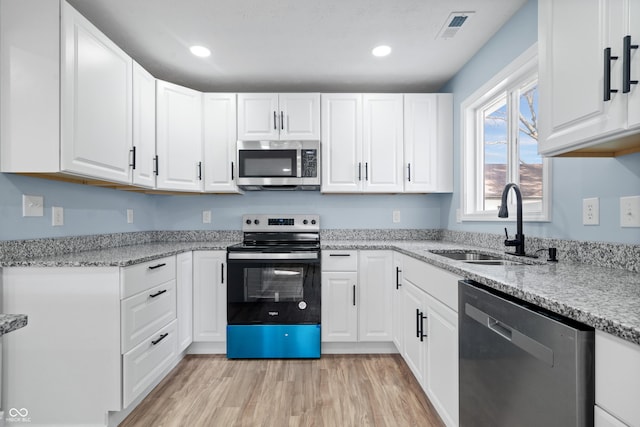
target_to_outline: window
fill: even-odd
[[[550,221],[550,161],[538,155],[537,110],[538,106],[536,46],[533,46],[475,93],[462,103],[462,121],[463,158],[462,174],[462,220],[498,220],[497,214],[503,189],[507,183],[514,182],[520,187],[523,199],[523,215],[525,220]],[[515,214],[515,196],[512,191],[509,198],[509,210]]]

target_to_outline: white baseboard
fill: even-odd
[[[187,348],[186,353],[189,354],[226,354],[226,342],[194,342]]]
[[[321,348],[321,353],[324,354],[393,354],[398,352],[393,342],[323,342]]]

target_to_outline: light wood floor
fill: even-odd
[[[352,426],[442,426],[443,424],[406,365],[399,355],[323,355],[321,359],[309,360],[229,360],[222,356],[191,355],[185,358],[120,425],[121,427],[160,426],[288,427],[309,426],[347,427]]]

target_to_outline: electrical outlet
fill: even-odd
[[[23,213],[23,217],[40,217],[44,215],[43,202],[43,197],[39,196],[23,195],[22,197]]]
[[[52,226],[63,226],[64,224],[64,212],[63,207],[54,207],[56,206],[52,207]]]
[[[599,198],[589,198],[587,199],[583,199],[583,212],[582,210],[583,225],[599,225]]]
[[[127,218],[127,223],[130,224],[134,222],[134,213],[133,209],[128,209],[126,210]]]
[[[398,210],[394,210],[392,215],[393,223],[400,223],[401,221],[400,211]]]
[[[210,210],[207,210],[202,212],[202,222],[205,223],[211,223],[212,219],[212,214]]]
[[[456,210],[456,221],[457,223],[461,223],[462,221],[462,215],[461,210],[462,209],[458,208]]]
[[[620,227],[640,227],[640,196],[632,196],[628,197],[620,197]]]

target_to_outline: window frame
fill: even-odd
[[[480,117],[489,106],[503,98],[508,102],[516,101],[518,89],[534,79],[538,79],[538,65],[537,44],[534,44],[461,103],[460,109],[461,143],[461,154],[460,217],[461,221],[513,221],[515,217],[515,197],[512,191],[509,200],[509,209],[513,214],[507,219],[497,218],[498,209],[481,210],[483,194],[480,188],[483,184],[483,178],[480,174],[484,166],[484,154],[481,141],[477,141],[477,136],[483,134],[483,121]],[[543,157],[543,192],[541,209],[533,212],[523,207],[523,220],[530,222],[551,222],[551,207],[552,203],[551,184],[552,174],[551,159]],[[507,144],[507,154],[509,161],[507,165],[508,177],[514,174],[512,169],[518,164],[517,151],[511,149],[511,144]],[[520,128],[513,123],[518,123],[515,111],[511,109],[507,129],[510,139],[517,137]]]

